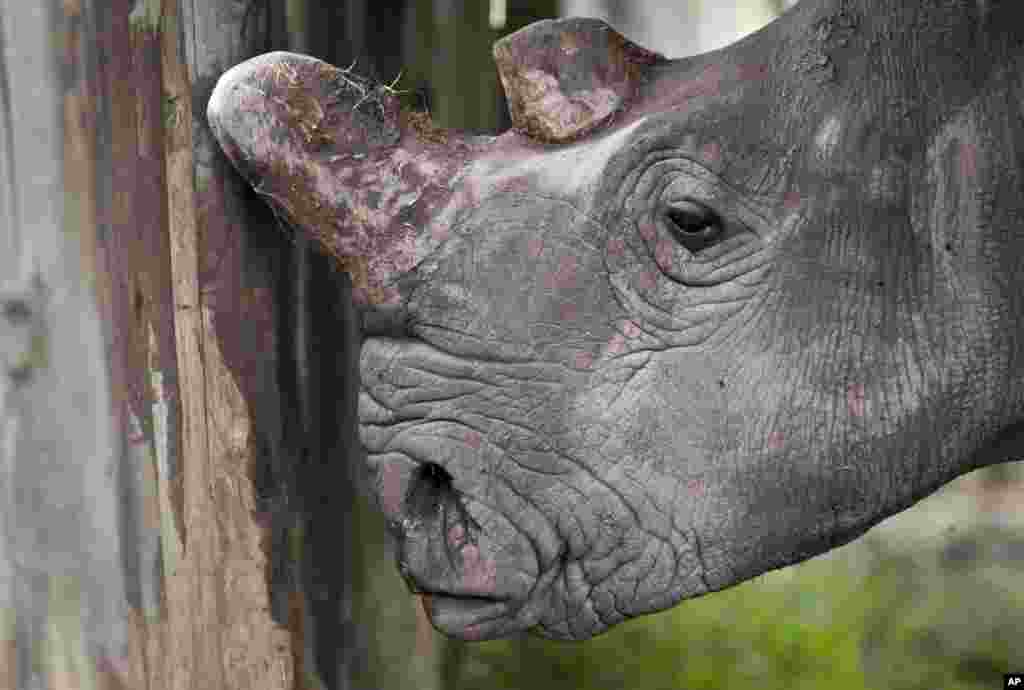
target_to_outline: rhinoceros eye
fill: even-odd
[[[712,245],[718,241],[723,233],[722,221],[716,213],[704,205],[688,200],[684,200],[670,203],[666,208],[665,214],[670,228],[677,241],[692,253],[696,253]]]

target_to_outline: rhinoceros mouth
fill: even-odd
[[[489,384],[475,379],[483,365],[491,372],[522,374],[523,364],[465,359],[418,338],[382,336],[377,332],[363,338],[360,357],[359,430],[376,498],[396,540],[397,567],[413,594],[421,595],[424,609],[435,628],[450,636],[468,640],[490,639],[519,632],[536,625],[544,611],[541,605],[559,568],[562,543],[542,515],[533,513],[516,490],[491,471],[502,461],[503,447],[488,440],[494,430],[479,423],[469,424],[454,400],[477,393]]]
[[[463,639],[484,639],[500,636],[509,625],[509,603],[480,597],[454,596],[438,593],[420,595],[424,611],[433,625],[442,632],[452,637]]]
[[[491,639],[520,630],[523,626],[517,623],[517,617],[524,603],[509,593],[502,593],[496,583],[470,583],[474,586],[435,586],[426,582],[444,581],[450,585],[454,575],[455,581],[473,578],[473,572],[467,572],[465,554],[458,554],[430,563],[419,560],[419,566],[411,567],[406,563],[407,554],[432,541],[433,533],[425,534],[419,529],[399,529],[396,535],[398,547],[397,562],[398,568],[411,593],[419,597],[425,614],[436,629],[452,637],[469,640]],[[441,572],[433,571],[440,561],[445,564]]]

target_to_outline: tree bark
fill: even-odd
[[[302,444],[278,347],[287,244],[276,231],[273,220],[230,173],[205,127],[205,100],[215,80],[227,67],[270,47],[268,4],[163,0],[72,0],[43,4],[6,0],[0,5],[0,107],[0,193],[3,297],[0,386],[2,525],[0,625],[10,643],[0,647],[0,687],[294,688],[320,685],[307,672],[303,586],[284,546],[302,533],[286,490]]]

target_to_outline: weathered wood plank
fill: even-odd
[[[223,69],[265,48],[267,19],[234,2],[195,3],[190,0],[67,0],[54,6],[3,0],[0,4],[0,257],[0,533],[0,683],[4,687],[307,688],[303,657],[305,605],[297,577],[279,579],[284,548],[271,548],[267,520],[294,524],[293,511],[269,509],[254,480],[269,467],[292,467],[285,448],[286,426],[292,424],[292,446],[301,447],[278,380],[277,305],[285,243],[247,211],[246,192],[227,172],[201,118],[210,86]]]
[[[260,509],[252,476],[262,454],[282,454],[282,437],[275,324],[278,318],[274,297],[284,245],[253,246],[241,187],[227,174],[202,117],[212,84],[224,69],[258,51],[259,36],[245,30],[253,7],[232,2],[180,3],[180,18],[168,7],[164,44],[164,88],[179,113],[167,139],[169,207],[174,209],[170,231],[179,373],[181,377],[185,544],[178,571],[168,577],[168,600],[181,607],[169,624],[176,637],[190,639],[187,655],[193,668],[172,687],[263,688],[303,687],[301,648],[302,619],[283,614],[290,630],[274,620],[268,574],[267,529],[259,524]]]
[[[202,317],[199,279],[200,251],[193,184],[192,126],[190,91],[186,72],[178,53],[177,7],[167,7],[163,46],[165,98],[174,111],[165,135],[171,269],[176,346],[182,395],[180,399],[182,464],[179,477],[182,487],[182,504],[178,506],[183,522],[181,557],[173,569],[165,571],[168,610],[173,611],[166,638],[174,653],[170,656],[188,664],[174,663],[167,671],[169,688],[192,688],[204,683],[220,688],[224,683],[220,634],[216,627],[210,630],[210,617],[218,619],[217,597],[212,597],[218,584],[209,580],[215,566],[209,564],[211,545],[208,530],[217,526],[205,524],[215,509],[209,502],[210,465],[204,354],[205,330]]]

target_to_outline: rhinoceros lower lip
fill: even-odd
[[[481,597],[452,596],[441,593],[420,594],[424,611],[434,626],[450,636],[468,639],[480,639],[495,636],[505,624],[509,607],[507,602]]]

